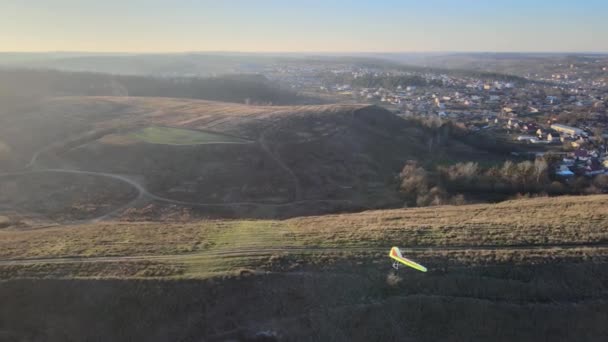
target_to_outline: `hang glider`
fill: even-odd
[[[394,260],[395,260],[393,264],[393,269],[394,267],[397,271],[399,267],[399,264],[402,264],[423,272],[427,272],[427,268],[417,263],[402,256],[401,252],[398,247],[392,247],[388,256]]]

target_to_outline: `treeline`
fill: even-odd
[[[210,78],[194,78],[182,77],[168,78],[116,75],[81,72],[68,72],[49,70],[21,70],[0,69],[0,97],[13,96],[25,97],[48,96],[131,96],[188,98],[240,103],[263,104],[301,104],[315,102],[315,99],[304,97],[274,85],[262,75],[232,75]]]
[[[502,200],[517,196],[536,195],[547,195],[551,196],[585,194],[599,194],[608,189],[608,175],[601,175],[592,179],[585,177],[578,177],[567,183],[552,179],[550,171],[550,162],[542,158],[538,158],[534,161],[528,161],[518,162],[506,161],[503,165],[487,168],[483,168],[474,162],[460,163],[449,166],[437,166],[435,170],[430,173],[415,161],[408,161],[399,175],[401,193],[407,206],[424,206],[448,204],[463,204],[469,201]]]
[[[429,80],[417,75],[382,75],[366,74],[361,76],[355,77],[351,74],[338,74],[329,73],[321,76],[325,85],[330,86],[337,84],[345,85],[349,85],[353,87],[368,88],[378,88],[395,89],[400,86],[404,87],[411,86],[442,86],[443,84],[441,80]]]
[[[440,87],[444,86],[442,79],[428,79],[419,75],[407,75],[375,74],[370,73],[362,75],[356,77],[349,73],[341,73],[339,74],[329,73],[319,75],[322,79],[325,86],[328,87],[335,85],[349,85],[353,87],[364,88],[378,88],[395,89],[400,86],[403,87],[412,86],[423,87],[427,86]],[[450,70],[448,74],[454,76],[468,77],[491,81],[519,82],[517,83],[527,82],[527,80],[515,76],[500,74],[495,74],[472,71],[454,71]],[[442,73],[429,71],[429,73],[441,74]]]
[[[448,75],[455,76],[467,77],[490,81],[495,81],[512,82],[521,84],[531,82],[531,81],[525,78],[518,76],[507,74],[491,72],[471,70],[448,69],[448,70],[443,69]]]
[[[439,74],[457,77],[465,77],[474,78],[487,81],[497,81],[512,82],[520,84],[528,83],[533,81],[516,75],[494,72],[466,69],[449,68],[431,67],[421,67],[408,65],[406,66],[401,66],[398,70],[413,72],[411,71],[434,74],[441,75]]]

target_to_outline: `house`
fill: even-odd
[[[576,160],[583,161],[587,161],[589,158],[589,154],[587,150],[579,149],[581,150],[577,150],[573,153]]]
[[[581,129],[561,124],[552,124],[551,127],[554,130],[558,132],[567,134],[571,136],[580,136],[585,135],[585,132]]]
[[[518,124],[518,121],[512,118],[509,118],[508,123],[507,121],[507,126],[510,128],[516,126],[514,125]]]
[[[564,178],[573,177],[575,174],[571,171],[567,165],[560,165],[555,172],[556,176]]]
[[[576,160],[574,158],[566,157],[562,160],[563,165],[569,166],[573,166],[574,165]]]
[[[527,132],[536,132],[539,128],[535,124],[531,123],[528,123],[523,125],[522,129]]]
[[[553,143],[557,143],[561,142],[561,135],[560,137],[559,133],[556,133],[552,132],[554,133],[548,133],[547,136],[547,140],[553,142]]]
[[[539,138],[533,137],[535,138],[530,139],[530,142],[533,144],[546,144],[550,143],[550,141],[544,140],[540,140]]]
[[[532,141],[532,139],[534,139],[539,140],[536,137],[528,135],[521,135],[516,138],[517,141]]]
[[[587,176],[593,176],[605,173],[604,169],[597,159],[592,159],[586,168],[584,174]]]
[[[549,104],[555,104],[559,102],[559,99],[555,96],[548,96],[547,95],[546,100]]]
[[[538,128],[536,131],[536,135],[540,137],[542,137],[544,134],[544,132],[542,128]]]

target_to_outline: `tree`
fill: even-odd
[[[508,159],[503,165],[500,171],[500,173],[502,177],[507,183],[511,184],[515,184],[516,182],[514,181],[516,177],[517,172],[517,168],[516,164],[509,160]]]
[[[518,172],[517,176],[518,184],[521,190],[525,193],[529,193],[531,189],[530,186],[534,181],[535,177],[535,164],[529,161],[525,161],[517,164],[517,172]]]
[[[608,189],[608,175],[605,174],[596,176],[592,183],[597,187],[604,190]]]
[[[548,175],[547,173],[548,167],[548,163],[542,158],[537,158],[534,163],[534,170],[536,178],[537,184],[541,186],[541,178],[543,182],[543,185],[547,179]]]
[[[410,206],[414,205],[419,206],[440,205],[446,203],[446,200],[449,196],[445,189],[438,185],[432,183],[430,177],[428,173],[424,168],[420,167],[416,161],[407,161],[399,176],[401,181],[400,190],[405,196],[406,204]]]
[[[565,185],[558,181],[554,181],[548,186],[547,190],[548,194],[553,196],[566,194],[567,190],[567,189]]]
[[[409,160],[406,164],[402,170],[399,176],[401,180],[401,190],[405,192],[418,192],[422,188],[428,188],[428,175],[425,169],[421,167],[419,167],[417,161]]]

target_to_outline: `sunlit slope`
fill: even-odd
[[[373,340],[380,336],[388,340],[401,340],[405,336],[424,341],[495,340],[497,336],[537,342],[549,334],[568,340],[602,341],[606,334],[605,319],[608,248],[608,196],[521,199],[500,204],[370,211],[356,214],[330,215],[279,220],[208,220],[184,223],[114,222],[26,230],[0,229],[0,294],[4,299],[0,316],[9,327],[4,336],[41,335],[45,341],[63,341],[67,333],[79,341],[103,336],[111,341],[129,336],[161,341],[177,336],[190,340],[235,340],[269,330],[292,340],[310,341],[310,335],[331,341]],[[428,267],[428,274],[408,269],[393,270],[387,253],[392,244],[400,247],[404,255]],[[97,327],[95,331],[79,328],[83,324]],[[47,321],[62,322],[60,331]]]
[[[446,262],[462,262],[466,264],[491,263],[542,263],[561,258],[591,261],[608,256],[608,196],[545,198],[513,201],[492,205],[452,206],[429,208],[370,211],[361,213],[298,218],[283,221],[261,220],[213,220],[184,223],[102,223],[78,226],[58,227],[24,231],[12,230],[0,230],[0,256],[5,267],[10,259],[19,263],[64,264],[83,262],[98,263],[128,261],[136,263],[151,262],[171,265],[180,271],[166,275],[196,276],[235,271],[242,267],[265,268],[272,264],[272,258],[286,258],[297,264],[316,260],[327,261],[323,255],[334,255],[333,262],[350,256],[364,260],[383,260],[392,245],[399,246],[405,255],[417,257],[432,269]],[[125,269],[125,276],[135,276]],[[304,255],[299,262],[297,255]]]

